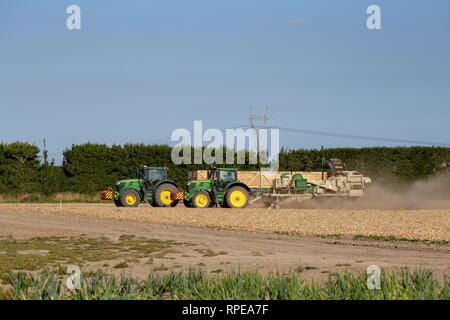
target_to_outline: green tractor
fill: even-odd
[[[208,180],[192,180],[187,182],[186,192],[178,190],[171,195],[171,199],[176,200],[183,200],[186,207],[201,208],[215,207],[219,205],[226,208],[244,208],[248,205],[249,197],[251,192],[247,185],[237,180],[237,170],[228,168],[213,168],[208,171]]]
[[[167,179],[167,168],[163,167],[150,167],[144,166],[137,170],[137,179],[125,179],[116,182],[114,190],[109,189],[102,192],[100,198],[103,200],[114,200],[115,205],[119,207],[136,207],[142,202],[147,202],[156,207],[175,207],[179,200],[171,200],[171,193],[175,192],[178,188],[174,181]]]

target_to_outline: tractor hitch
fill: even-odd
[[[185,196],[185,194],[183,190],[180,190],[179,187],[176,191],[171,193],[170,198],[172,201],[177,200],[184,200]]]
[[[114,196],[114,191],[109,188],[106,190],[101,192],[100,195],[100,199],[103,200],[113,200]]]

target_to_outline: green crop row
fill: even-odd
[[[146,280],[139,280],[128,275],[123,274],[119,277],[99,271],[85,275],[81,274],[80,288],[69,290],[65,285],[65,277],[49,271],[44,271],[37,275],[32,276],[23,272],[9,272],[8,281],[11,288],[7,291],[0,292],[0,298],[7,299],[48,299],[52,300],[67,299],[85,300],[136,299],[221,299],[229,300],[238,299],[271,299],[275,300],[296,299],[370,300],[375,299],[441,299],[446,300],[450,299],[450,280],[444,275],[443,285],[436,280],[431,271],[420,269],[413,271],[404,268],[389,272],[381,270],[380,281],[380,289],[369,289],[367,285],[367,273],[358,273],[344,272],[329,274],[327,279],[319,281],[314,280],[308,281],[303,280],[301,274],[295,272],[285,273],[278,272],[269,274],[265,277],[256,271],[232,272],[221,275],[209,275],[200,270],[194,270],[174,272],[163,274],[150,273]]]

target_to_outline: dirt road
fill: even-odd
[[[203,266],[208,270],[218,270],[252,269],[257,268],[264,273],[277,270],[292,270],[300,266],[305,268],[304,277],[324,277],[329,272],[345,269],[363,271],[372,264],[387,268],[407,266],[413,268],[420,266],[433,269],[439,274],[449,271],[450,263],[450,245],[430,245],[421,243],[356,240],[284,235],[264,232],[254,232],[174,225],[141,221],[120,220],[75,213],[41,212],[32,212],[28,210],[11,210],[3,205],[0,209],[0,236],[10,235],[15,238],[20,239],[42,236],[77,236],[83,233],[90,237],[106,236],[116,238],[124,234],[132,234],[153,239],[168,240],[194,244],[186,247],[181,251],[172,253],[158,262],[169,268],[176,264],[186,269],[190,267]],[[138,265],[129,268],[132,273],[142,274],[148,273],[148,266]],[[205,255],[200,252],[208,250],[221,253],[216,255]]]

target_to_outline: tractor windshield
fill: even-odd
[[[228,171],[223,170],[225,171],[219,171],[218,180],[219,182],[226,183],[237,180],[237,176],[236,171]]]
[[[153,181],[164,180],[166,177],[166,171],[162,169],[147,169],[149,170],[145,170],[144,173],[143,179],[147,181]]]

